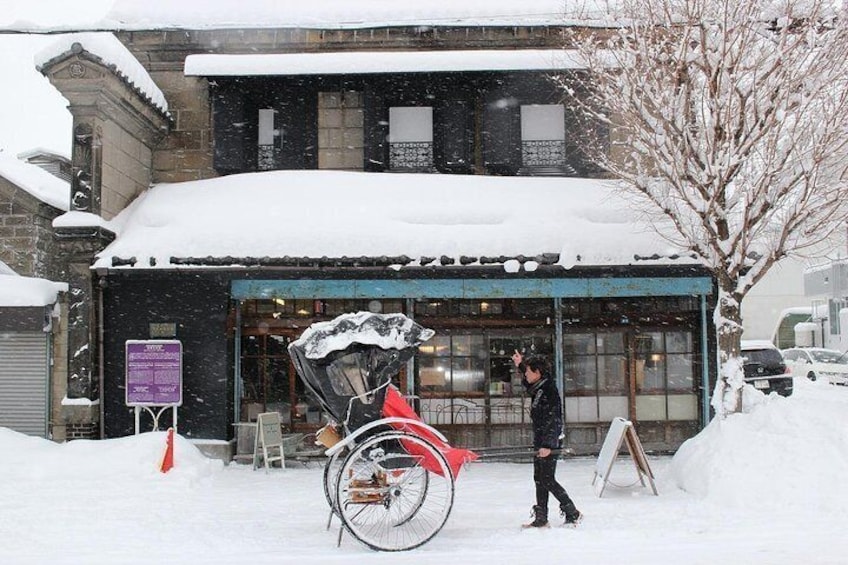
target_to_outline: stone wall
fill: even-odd
[[[103,139],[101,215],[106,219],[111,219],[127,206],[136,196],[149,187],[151,180],[150,166],[152,150],[114,121],[102,122]]]
[[[554,49],[563,47],[564,28],[554,26],[523,27],[519,26],[475,27],[402,27],[350,30],[270,29],[150,31],[118,32],[117,36],[145,67],[164,94],[174,121],[169,135],[153,152],[152,182],[178,182],[218,176],[213,167],[211,112],[207,79],[203,77],[186,77],[183,72],[187,55],[204,53],[237,54],[288,53],[357,50],[474,49]],[[344,113],[342,125],[336,126],[336,109],[319,110],[320,142],[319,169],[363,170],[361,114],[361,95],[346,93],[328,93],[319,103],[332,103],[334,95],[351,110]],[[360,124],[358,133],[353,125],[358,120]]]
[[[63,212],[44,203],[0,176],[0,259],[7,264],[20,275],[60,281],[61,270],[53,259],[56,255],[56,247],[53,235],[52,220]]]

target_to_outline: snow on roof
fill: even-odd
[[[281,2],[277,0],[204,0],[201,10],[196,2],[175,2],[168,0],[88,0],[71,4],[65,0],[40,0],[36,2],[15,2],[0,11],[0,27],[28,31],[96,30],[194,29],[258,28],[285,27],[336,29],[400,26],[488,26],[557,25],[569,20],[583,22],[601,19],[609,0],[582,0],[565,2],[558,0],[458,0],[447,2],[423,2],[419,0],[357,0],[353,2],[342,2],[338,0],[313,0],[309,2]]]
[[[68,292],[68,284],[55,282],[39,278],[22,277],[15,274],[0,274],[0,307],[48,306],[55,303],[59,292]]]
[[[61,215],[53,220],[53,226],[57,228],[82,228],[99,227],[104,228],[115,233],[115,229],[111,222],[98,215],[93,213],[74,210]]]
[[[44,157],[59,160],[64,160],[70,162],[71,158],[70,154],[60,153],[53,150],[40,147],[36,147],[17,154],[17,159],[24,161],[36,157]]]
[[[69,207],[70,195],[70,187],[69,183],[60,179],[37,166],[22,161],[12,156],[0,153],[0,176],[17,186],[41,201],[58,209],[67,211]]]
[[[56,42],[37,53],[34,58],[36,67],[41,70],[51,62],[70,53],[85,51],[99,59],[104,65],[112,69],[123,80],[165,114],[168,115],[168,105],[163,93],[155,83],[147,71],[129,50],[111,33],[75,33],[59,36]]]
[[[99,254],[94,267],[129,267],[127,259],[140,268],[170,268],[186,263],[171,258],[233,258],[227,265],[244,265],[243,258],[410,257],[408,265],[431,264],[443,256],[465,265],[464,257],[535,257],[545,254],[558,254],[560,265],[617,265],[695,262],[661,239],[648,222],[637,221],[631,204],[605,181],[570,178],[497,177],[429,174],[400,174],[324,171],[277,171],[234,175],[214,179],[153,186],[110,222],[118,238]],[[508,270],[514,260],[501,259]]]
[[[566,69],[585,68],[574,51],[558,50],[512,50],[405,51],[381,52],[372,51],[356,52],[282,54],[208,54],[188,55],[185,64],[185,74],[191,76],[296,75],[353,74],[407,72],[435,72],[533,70],[553,71]]]
[[[17,275],[17,273],[10,267],[6,263],[1,260],[0,261],[0,275]]]

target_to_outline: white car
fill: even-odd
[[[823,379],[832,384],[848,385],[848,355],[837,350],[810,347],[800,348],[783,349],[782,353],[788,369],[793,376],[805,376],[811,380]]]

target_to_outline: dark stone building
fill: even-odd
[[[573,78],[581,69],[554,56],[562,50],[562,27],[547,25],[392,26],[350,29],[200,29],[115,31],[119,43],[69,39],[39,68],[69,100],[74,119],[72,210],[91,213],[91,225],[73,224],[59,230],[63,247],[71,257],[71,287],[80,298],[70,320],[69,392],[73,397],[101,400],[102,413],[87,415],[110,437],[132,433],[136,420],[125,398],[126,341],[175,338],[183,345],[183,403],[178,412],[179,433],[205,439],[232,439],[234,425],[267,410],[280,410],[287,427],[302,431],[316,430],[323,418],[296,378],[285,347],[311,323],[355,310],[403,312],[438,332],[398,378],[422,416],[462,446],[527,444],[527,404],[509,370],[509,356],[515,348],[548,355],[562,392],[568,445],[581,453],[597,452],[611,420],[618,415],[635,421],[646,449],[673,450],[708,422],[715,347],[709,316],[715,296],[711,275],[682,257],[642,257],[618,264],[561,265],[558,248],[528,257],[502,252],[491,255],[375,256],[363,253],[317,256],[294,252],[272,256],[211,254],[202,256],[137,257],[108,252],[95,262],[95,255],[121,234],[109,222],[152,183],[198,181],[236,174],[283,170],[337,170],[376,173],[431,173],[434,186],[446,175],[603,178],[604,174],[580,149],[590,140],[606,142],[613,152],[615,132],[579,127],[569,97],[548,78],[552,73]],[[288,208],[282,191],[279,199],[256,203],[257,207],[277,206],[283,215],[310,215],[316,210]],[[309,242],[309,233],[291,233],[289,242]],[[133,54],[132,65],[115,53]],[[524,268],[505,269],[513,261]],[[149,427],[149,413],[139,421]]]

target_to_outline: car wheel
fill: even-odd
[[[811,381],[816,381],[817,375],[812,371],[807,374],[807,378]]]

